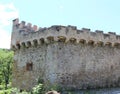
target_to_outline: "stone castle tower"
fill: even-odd
[[[13,82],[12,85],[20,89],[25,89],[30,90],[33,86],[37,84],[37,81],[39,78],[43,80],[45,84],[53,85],[56,84],[63,87],[73,89],[97,88],[100,87],[115,87],[115,86],[119,87],[120,85],[120,35],[116,35],[115,33],[111,32],[107,34],[103,33],[103,31],[97,30],[94,32],[90,31],[90,29],[84,28],[82,30],[78,30],[75,26],[57,26],[59,25],[52,26],[48,28],[40,28],[38,29],[36,25],[32,26],[29,22],[27,26],[23,20],[20,24],[18,19],[14,19],[16,20],[13,20],[13,25],[11,43],[11,49],[14,50],[15,55],[14,56]]]

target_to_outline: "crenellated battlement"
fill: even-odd
[[[25,24],[27,23],[25,21],[21,21],[21,23],[19,23],[19,19],[15,19],[14,21],[13,19],[13,25],[11,41],[11,48],[15,53],[14,58],[14,62],[13,67],[14,65],[13,74],[13,80],[12,85],[22,90],[30,90],[37,84],[38,80],[38,79],[42,80],[46,87],[47,86],[57,86],[57,85],[64,88],[64,90],[67,89],[77,90],[82,89],[100,88],[115,87],[120,87],[120,35],[116,35],[116,33],[115,32],[111,32],[105,33],[101,30],[97,30],[93,32],[89,29],[87,28],[83,28],[79,30],[74,26],[66,26],[56,25],[46,28],[39,28],[35,25],[33,25],[30,23]]]
[[[19,23],[19,19],[14,19],[16,20],[13,20],[12,39],[11,37],[11,49],[19,49],[23,47],[28,47],[40,45],[44,43],[62,42],[69,43],[69,42],[74,43],[79,43],[91,45],[96,46],[107,46],[105,45],[112,47],[119,47],[120,45],[120,35],[116,35],[116,33],[114,32],[103,33],[103,31],[99,30],[94,31],[96,32],[89,31],[91,30],[87,28],[83,28],[80,30],[78,30],[77,27],[73,26],[67,26],[55,25],[48,28],[39,28],[35,25],[31,26],[33,25],[30,23],[25,24],[27,23],[25,21],[21,21],[21,23]]]

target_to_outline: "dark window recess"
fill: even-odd
[[[26,66],[26,70],[28,71],[32,71],[33,69],[33,63],[27,63]]]
[[[113,67],[111,64],[111,69],[112,71]]]

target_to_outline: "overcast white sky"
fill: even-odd
[[[13,28],[9,29],[8,27],[12,26],[11,25],[12,20],[17,17],[18,17],[19,13],[17,9],[15,7],[13,3],[9,3],[5,4],[0,3],[0,48],[10,48],[10,41],[11,37],[10,39],[11,33],[9,30],[10,30]]]

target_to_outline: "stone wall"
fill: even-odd
[[[66,88],[75,89],[97,88],[102,87],[120,86],[120,45],[119,40],[120,42],[120,36],[112,32],[105,34],[101,31],[91,32],[90,29],[83,28],[82,30],[77,30],[76,27],[72,26],[53,26],[49,28],[39,28],[38,30],[36,26],[31,27],[30,24],[26,25],[23,22],[19,24],[18,19],[15,19],[13,25],[13,29],[11,43],[11,47],[15,52],[14,60],[13,79],[13,86],[17,87],[21,89],[25,89],[29,90],[36,84],[38,79],[43,79],[44,83],[47,84],[56,84]],[[28,63],[32,63],[32,66],[29,71],[29,69],[27,65]]]

